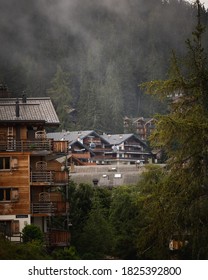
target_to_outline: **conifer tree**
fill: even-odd
[[[158,147],[162,147],[168,155],[171,168],[181,168],[185,166],[195,175],[206,177],[207,162],[208,156],[208,80],[207,57],[202,44],[202,36],[205,30],[201,23],[200,16],[201,6],[200,1],[196,1],[198,14],[197,15],[198,22],[193,34],[193,40],[186,40],[187,50],[187,54],[183,59],[178,59],[174,52],[172,56],[172,62],[168,80],[158,80],[145,83],[141,86],[149,93],[158,96],[162,99],[169,99],[169,112],[165,115],[157,115],[158,123],[156,131],[151,138],[152,144]]]
[[[195,1],[197,15],[197,24],[192,34],[192,39],[186,40],[187,54],[182,58],[177,58],[173,52],[171,68],[168,79],[148,82],[142,85],[146,92],[158,96],[162,99],[169,100],[169,112],[165,115],[157,115],[157,127],[150,140],[153,146],[164,149],[168,157],[167,164],[167,174],[161,199],[166,210],[166,218],[164,218],[163,225],[172,222],[170,230],[173,234],[177,232],[181,239],[188,235],[188,239],[190,246],[189,258],[200,259],[208,258],[208,248],[205,241],[208,231],[208,143],[208,77],[207,56],[203,47],[203,37],[205,30],[201,22],[201,12],[203,12],[202,6],[199,0]]]
[[[53,101],[58,115],[60,119],[61,124],[61,128],[67,129],[68,128],[69,129],[71,124],[69,116],[70,111],[72,108],[72,94],[70,86],[70,81],[71,83],[69,72],[65,72],[60,65],[57,65],[57,70],[51,82],[51,88],[49,88],[47,93],[50,95]]]

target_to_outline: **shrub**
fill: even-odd
[[[44,241],[44,236],[41,230],[38,226],[34,225],[26,225],[23,229],[22,231],[23,235],[23,242],[26,243],[31,242],[35,240],[42,242]]]

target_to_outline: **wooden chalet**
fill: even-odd
[[[129,164],[146,163],[150,160],[152,160],[153,156],[151,152],[145,143],[139,139],[136,135],[132,134],[115,134],[111,135],[102,135],[102,136],[108,143],[108,145],[106,145],[105,154],[105,158],[104,160],[105,164],[120,164],[118,163]]]
[[[137,134],[140,139],[144,141],[146,141],[155,128],[156,120],[157,119],[151,118],[146,118],[142,117],[136,118],[131,118],[125,117],[124,120],[124,129],[126,133],[129,133],[129,130],[134,130],[135,134]]]
[[[48,133],[47,136],[49,138],[51,137],[55,139],[60,141],[61,139],[66,140],[69,142],[69,154],[71,155],[69,163],[70,167],[71,166],[73,162],[75,165],[94,165],[101,162],[97,160],[100,159],[104,158],[105,152],[105,145],[109,143],[93,130],[88,130],[90,131],[74,131],[70,132],[68,131],[64,132]]]
[[[146,144],[133,134],[122,134],[106,135],[108,134],[100,135],[93,131],[60,132],[50,133],[46,134],[49,139],[52,138],[58,140],[67,140],[69,143],[69,153],[70,157],[68,161],[70,166],[72,166],[72,163],[76,165],[84,165],[107,164],[115,164],[119,163],[130,164],[134,164],[139,161],[144,162],[148,162],[149,159],[152,159],[152,154],[149,150]]]
[[[24,96],[21,98],[0,98],[0,231],[13,241],[17,241],[19,234],[27,224],[34,224],[39,226],[43,232],[47,234],[50,246],[65,246],[69,244],[70,238],[70,233],[66,230],[54,230],[51,225],[51,217],[58,216],[68,217],[68,206],[65,195],[68,182],[68,169],[63,167],[63,163],[57,162],[57,158],[62,157],[68,153],[68,141],[59,141],[46,137],[46,129],[50,127],[55,127],[59,125],[59,120],[56,113],[50,98],[27,98]]]

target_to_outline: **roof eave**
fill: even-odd
[[[44,120],[26,120],[20,119],[22,120],[0,120],[0,123],[6,124],[7,123],[19,123],[17,124],[22,123],[34,123],[32,124],[39,123],[44,124],[46,126],[56,126],[56,127],[60,126],[60,123],[49,123]]]

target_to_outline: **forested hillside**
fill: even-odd
[[[0,82],[7,84],[13,96],[21,96],[24,90],[28,96],[51,96],[61,121],[61,129],[78,130],[94,129],[100,131],[115,133],[123,132],[123,117],[151,116],[155,113],[161,113],[166,110],[166,106],[153,98],[144,94],[138,85],[147,81],[166,78],[171,52],[173,48],[179,57],[184,51],[184,42],[190,35],[196,20],[196,9],[186,1],[180,0],[81,0],[38,0],[34,1],[22,0],[0,0]],[[203,23],[207,27],[207,14],[204,10]]]

